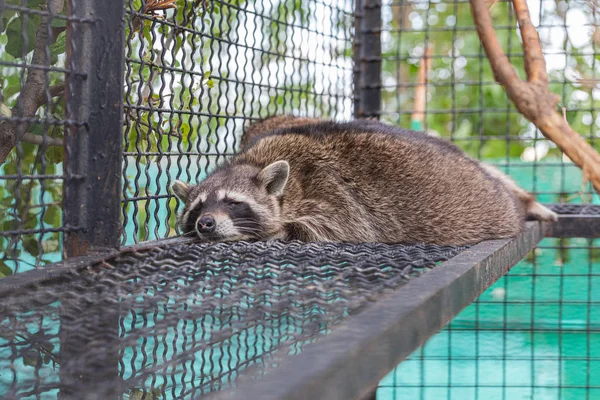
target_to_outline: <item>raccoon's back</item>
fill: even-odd
[[[344,124],[328,123],[278,130],[262,136],[245,152],[238,157],[238,162],[247,162],[263,167],[274,161],[285,159],[290,163],[291,172],[283,203],[283,215],[289,220],[307,220],[320,225],[324,239],[338,241],[425,242],[443,244],[465,244],[493,238],[508,237],[518,233],[524,221],[523,211],[517,201],[504,187],[502,183],[487,174],[475,160],[471,159],[451,143],[416,132],[407,131],[374,122]]]

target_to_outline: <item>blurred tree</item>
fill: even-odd
[[[394,3],[386,9],[384,32],[383,120],[409,127],[421,58],[427,46],[433,48],[432,69],[428,76],[426,129],[431,133],[450,138],[474,157],[495,158],[520,157],[526,149],[536,143],[549,150],[546,157],[558,157],[560,153],[553,144],[544,139],[533,142],[537,136],[531,124],[517,112],[502,89],[495,81],[475,30],[469,4],[464,2],[429,2],[403,1]],[[534,23],[544,25],[539,30],[547,60],[552,90],[561,96],[568,120],[575,130],[585,135],[596,137],[600,125],[594,106],[595,99],[599,97],[598,81],[594,72],[598,55],[595,51],[599,35],[593,2],[576,2],[556,1],[552,3],[533,3]],[[511,4],[507,2],[489,2],[498,37],[517,71],[523,73],[523,61],[520,37]]]

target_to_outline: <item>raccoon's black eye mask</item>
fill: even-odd
[[[242,204],[244,204],[244,202],[238,200],[234,200],[229,198],[225,198],[223,201],[229,206],[234,206]]]
[[[197,206],[192,210],[191,210],[184,225],[182,234],[192,236],[196,234],[196,229],[195,225],[197,220],[200,216],[202,208],[202,203]]]

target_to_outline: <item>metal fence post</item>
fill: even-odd
[[[70,74],[66,90],[67,119],[79,122],[66,132],[64,165],[67,175],[77,174],[86,177],[82,180],[66,180],[64,196],[64,221],[66,225],[81,226],[83,230],[67,233],[64,239],[64,249],[66,257],[79,256],[119,247],[121,225],[120,218],[123,114],[124,46],[125,40],[124,1],[69,0],[68,13],[72,18],[94,20],[86,24],[69,24],[67,31],[67,66],[73,71],[80,71],[86,74]]]
[[[119,248],[121,229],[120,211],[121,205],[121,170],[122,166],[125,22],[125,1],[67,0],[67,11],[69,18],[77,22],[67,24],[67,67],[71,72],[67,78],[66,93],[67,119],[75,122],[65,133],[64,166],[67,177],[64,187],[63,209],[65,226],[78,226],[84,229],[66,233],[63,239],[65,257],[82,256]],[[93,398],[102,399],[115,398],[122,395],[118,372],[119,350],[119,315],[118,302],[107,302],[91,289],[82,288],[78,296],[61,298],[60,353],[61,399]],[[90,359],[87,349],[92,345],[104,349]],[[80,175],[83,179],[70,179],[74,175]],[[82,310],[79,315],[73,315],[74,310]]]
[[[355,82],[358,81],[358,95],[359,99],[358,114],[355,107],[355,113],[358,118],[363,118],[378,119],[381,111],[381,82],[382,63],[381,32],[382,28],[381,11],[382,5],[380,0],[357,0],[357,10],[361,13],[360,24],[360,29],[357,33],[357,37],[360,41],[359,45],[360,53],[360,67],[358,80],[355,76]]]
[[[353,64],[354,106],[354,118],[360,118],[361,96],[361,56],[362,34],[362,20],[364,16],[363,9],[363,0],[355,0],[354,25],[353,52]]]

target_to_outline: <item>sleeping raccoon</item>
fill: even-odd
[[[196,235],[207,241],[260,240],[276,239],[310,241],[411,243],[427,243],[459,245],[514,236],[522,229],[526,217],[550,221],[556,219],[556,214],[535,202],[533,196],[523,190],[499,170],[470,158],[452,143],[417,132],[409,131],[368,120],[340,123],[293,117],[274,117],[253,125],[244,134],[241,153],[223,163],[198,185],[176,181],[171,188],[185,206],[177,221],[182,233]]]

